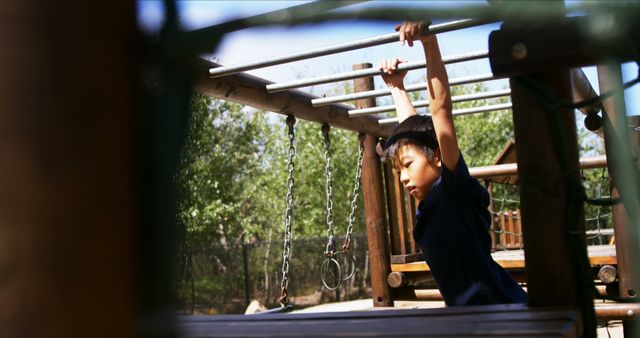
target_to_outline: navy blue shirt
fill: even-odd
[[[443,297],[448,306],[469,305],[482,305],[526,302],[526,294],[509,274],[491,258],[491,239],[489,233],[490,221],[488,192],[475,178],[471,177],[461,154],[454,174],[443,165],[441,176],[434,184],[426,199],[420,203],[417,212],[417,224],[413,232],[414,238],[421,250]]]

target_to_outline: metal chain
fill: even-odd
[[[364,149],[364,145],[365,134],[361,132],[358,136],[359,142],[359,148],[356,172],[354,183],[354,187],[352,193],[353,197],[351,203],[351,209],[348,220],[348,224],[346,237],[342,249],[345,251],[349,251],[351,243],[353,229],[355,221],[355,212],[357,208],[357,202],[359,195],[360,182],[362,173],[362,166]]]
[[[289,272],[289,262],[291,255],[291,242],[292,236],[291,231],[291,227],[293,215],[293,202],[294,172],[295,165],[294,162],[294,157],[296,150],[294,145],[295,137],[294,126],[296,122],[295,117],[289,115],[286,120],[288,128],[289,147],[288,150],[288,163],[287,167],[288,171],[287,188],[286,203],[287,203],[284,223],[285,231],[284,238],[283,259],[282,270],[281,293],[279,301],[282,306],[288,305],[288,294]]]
[[[333,224],[333,189],[332,185],[333,181],[332,176],[332,161],[331,146],[329,134],[330,127],[328,124],[324,123],[321,128],[323,136],[325,149],[326,171],[326,188],[327,206],[326,204],[327,214],[326,218],[328,230],[327,231],[328,240],[325,252],[325,255],[332,257],[335,251],[335,244]]]

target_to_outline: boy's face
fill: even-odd
[[[439,150],[435,152],[433,161],[429,161],[427,156],[417,147],[411,144],[404,144],[399,147],[396,154],[395,163],[396,168],[400,173],[400,180],[404,186],[414,198],[420,201],[426,198],[436,180],[440,177],[441,170]]]

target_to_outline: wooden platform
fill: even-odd
[[[206,316],[198,317],[180,317],[178,324],[179,333],[184,337],[194,338],[221,337],[418,337],[446,336],[451,337],[491,337],[495,336],[524,337],[580,337],[583,330],[577,311],[561,309],[529,308],[523,305],[495,305],[491,306],[461,307],[434,309],[386,310],[306,314],[234,315]]]
[[[588,254],[591,265],[594,266],[607,265],[617,265],[615,246],[611,245],[588,246]],[[497,251],[491,255],[497,263],[506,269],[525,269],[524,250],[506,250],[504,251]],[[399,264],[391,264],[391,272],[415,272],[430,271],[428,265],[423,261],[415,261],[415,262]]]

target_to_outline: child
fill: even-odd
[[[416,217],[418,221],[412,235],[421,250],[444,299],[448,306],[468,305],[482,305],[506,303],[526,303],[526,294],[510,275],[492,259],[490,254],[491,242],[489,233],[490,215],[488,211],[489,195],[476,179],[471,177],[458,146],[452,115],[452,104],[447,75],[440,53],[436,35],[420,36],[424,23],[406,22],[396,27],[402,44],[407,43],[411,47],[415,39],[421,40],[427,63],[427,78],[431,117],[418,116],[404,88],[403,81],[406,72],[397,71],[397,65],[405,61],[397,58],[383,61],[380,68],[384,73],[383,79],[391,90],[400,123],[385,144],[386,155],[393,159],[402,183],[412,196],[420,201]]]

